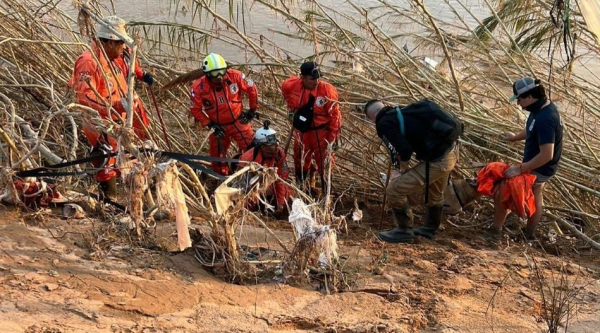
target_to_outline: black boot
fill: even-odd
[[[413,215],[409,205],[407,204],[401,208],[395,207],[392,208],[394,222],[398,225],[398,228],[388,231],[380,232],[377,237],[384,242],[393,243],[413,243],[414,239],[414,235],[412,229],[413,219]]]
[[[106,181],[100,182],[99,181],[100,193],[100,198],[102,199],[104,198],[109,199],[113,201],[117,199],[117,194],[116,177],[114,177]]]
[[[426,237],[424,238],[432,239],[434,238],[436,231],[439,228],[443,211],[443,205],[438,205],[434,206],[428,206],[426,209],[426,214],[425,221],[424,225],[414,231],[415,236]]]

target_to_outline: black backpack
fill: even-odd
[[[426,136],[426,146],[432,151],[434,147],[445,146],[449,148],[464,132],[464,125],[456,115],[443,109],[436,103],[430,100],[422,100],[409,105],[401,109],[401,114],[399,111],[399,120],[401,115],[409,116],[421,119],[425,122],[429,122],[433,119],[432,124]]]
[[[434,148],[449,150],[455,142],[464,132],[464,125],[457,116],[450,112],[444,110],[437,104],[430,100],[423,100],[409,105],[401,109],[397,106],[396,110],[400,126],[401,133],[404,137],[404,123],[403,116],[410,116],[421,120],[425,123],[432,122],[431,126],[428,130],[425,141],[427,147],[429,152],[434,151]],[[430,158],[426,158],[426,169],[425,206],[427,206],[429,198],[429,180]]]
[[[293,122],[293,127],[303,133],[307,132],[312,128],[314,115],[314,104],[315,100],[314,96],[310,93],[308,102],[304,105],[297,109],[294,115]]]

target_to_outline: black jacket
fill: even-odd
[[[397,114],[396,107],[384,107],[378,114],[375,121],[377,133],[384,143],[390,152],[393,164],[396,162],[396,156],[400,156],[401,161],[409,161],[413,153],[416,153],[416,159],[423,160],[436,161],[443,157],[448,150],[448,145],[440,145],[436,146],[431,149],[427,147],[427,137],[435,119],[425,119],[421,117],[418,118],[412,115],[403,114],[405,129],[405,135],[401,135],[400,126]]]

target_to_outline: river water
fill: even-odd
[[[293,54],[304,57],[313,54],[313,47],[301,43],[297,40],[283,36],[275,31],[294,34],[295,30],[290,22],[262,4],[247,0],[206,0],[222,16],[229,17],[236,27],[250,36],[257,37],[261,34],[284,50],[293,50]],[[127,21],[158,23],[167,22],[200,27],[205,29],[217,26],[224,28],[223,24],[206,18],[206,13],[194,15],[194,6],[192,0],[113,0],[116,13]],[[483,0],[447,0],[456,12],[443,0],[424,0],[425,6],[436,19],[444,22],[444,30],[451,34],[465,34],[462,20],[471,28],[477,27],[477,19],[481,20],[490,15],[491,11]],[[223,54],[227,60],[235,62],[250,62],[256,59],[250,59],[243,49],[239,49],[213,38],[209,44],[196,51],[203,54],[213,52]],[[344,26],[343,14],[359,19],[357,11],[347,0],[319,0],[319,4],[326,8],[327,14],[334,18],[342,27],[352,29],[352,26]],[[600,58],[593,56],[579,58],[576,73],[589,79],[594,82],[600,82]],[[314,7],[313,1],[287,0],[291,12],[298,17],[303,17],[303,10]],[[382,6],[379,0],[354,0],[354,5],[370,10],[370,18],[383,13],[372,8]],[[419,26],[413,23],[400,25],[396,22],[389,22],[389,32],[393,33],[399,29],[404,33],[411,31],[419,33]],[[77,11],[72,7],[70,0],[61,0],[58,7],[75,16]],[[409,10],[410,0],[387,0],[388,3]],[[111,2],[107,0],[99,0],[108,12],[112,12]],[[412,50],[410,36],[396,41],[401,44],[407,43]],[[421,55],[436,58],[436,55],[424,54],[422,50],[417,50]],[[463,8],[462,3],[468,8]]]
[[[224,1],[207,0],[218,13],[225,17],[231,17],[234,24],[248,35],[257,37],[261,34],[278,45],[284,45],[286,49],[294,49],[295,53],[305,56],[312,53],[312,48],[308,47],[307,52],[302,50],[308,46],[274,32],[281,31],[294,34],[294,30],[284,18],[265,6],[257,2],[240,0]],[[193,1],[185,0],[113,0],[116,13],[128,22],[134,21],[155,23],[168,22],[205,28],[215,27],[215,22],[206,19],[205,14],[193,15],[194,9]],[[349,3],[343,0],[322,0],[318,3],[325,8],[328,15],[345,28],[352,28],[344,25],[343,15],[354,17],[358,16],[357,10]],[[441,20],[461,24],[445,2],[440,0],[424,0],[425,4],[433,16]],[[230,46],[213,39],[209,49],[199,50],[204,53],[211,52],[222,53],[229,60],[244,62],[243,55],[232,51]],[[489,11],[479,0],[462,0],[469,4],[467,8],[481,19],[488,15]],[[292,3],[289,10],[298,17],[303,17],[302,11],[308,8],[314,8],[314,4],[307,3],[299,0],[289,0],[285,3]],[[477,23],[466,10],[461,8],[456,0],[449,0],[470,27],[475,27]],[[374,0],[357,0],[353,2],[358,6],[379,14],[373,7],[381,7],[380,1]],[[59,6],[69,14],[76,15],[76,11],[72,6],[69,0],[61,0]],[[390,4],[408,9],[410,1],[404,0],[389,0]],[[103,0],[99,1],[106,8],[108,12],[112,12],[112,6],[110,1]],[[402,29],[417,29],[416,25],[403,25]],[[446,28],[447,33],[458,33],[458,29]],[[390,30],[393,26],[399,22],[390,22]]]

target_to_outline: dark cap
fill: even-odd
[[[513,96],[508,100],[511,102],[515,101],[519,96],[540,85],[539,84],[539,83],[531,77],[524,77],[514,82],[513,87]]]
[[[313,62],[304,62],[300,67],[301,75],[304,76],[311,76],[314,78],[320,78],[322,75],[317,64]]]

